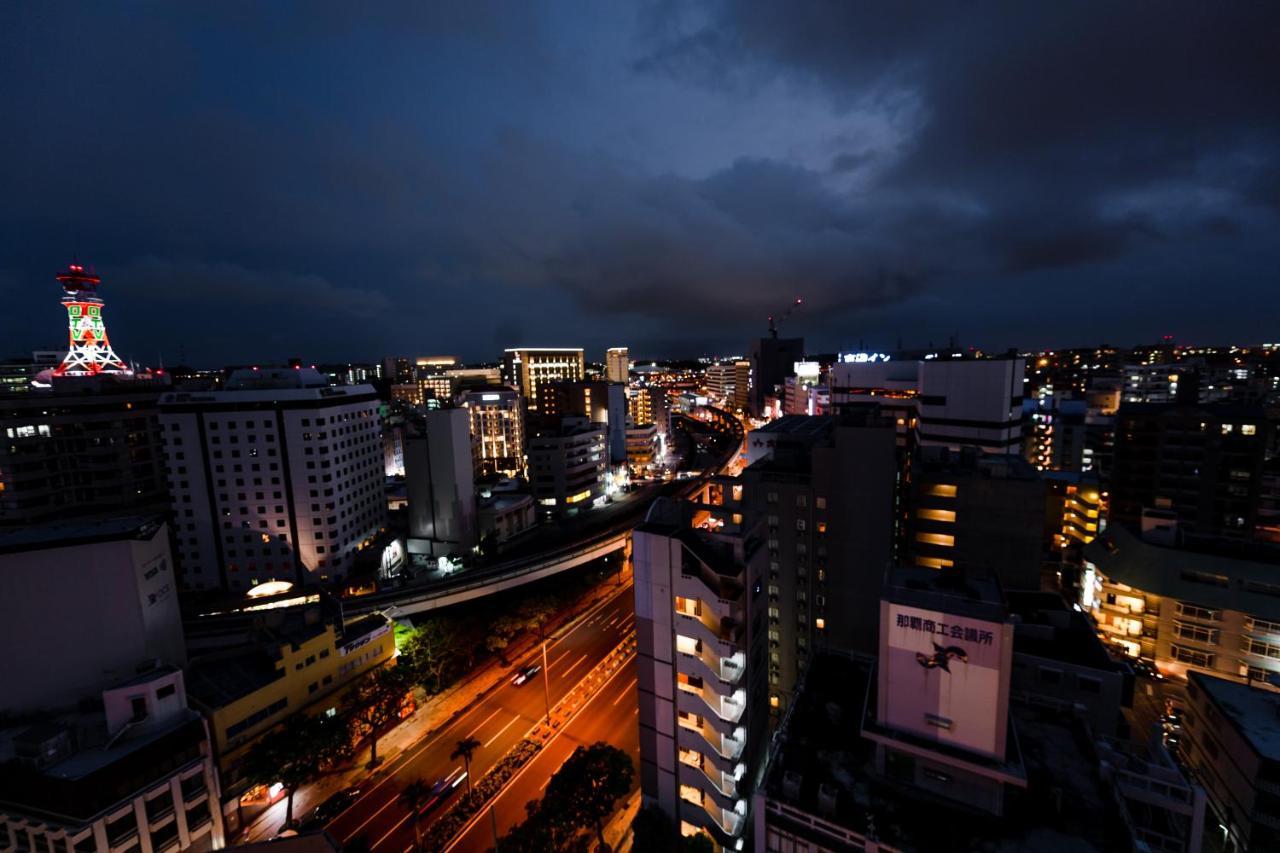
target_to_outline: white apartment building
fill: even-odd
[[[767,714],[757,713],[763,695],[761,673],[748,673],[751,644],[761,638],[752,636],[747,556],[738,545],[691,528],[680,516],[688,508],[660,498],[633,536],[638,650],[638,682],[642,793],[646,802],[657,806],[671,818],[684,836],[706,830],[723,849],[740,849],[747,824],[753,761]]]
[[[572,515],[589,508],[605,494],[608,453],[604,425],[593,423],[584,417],[562,417],[531,428],[528,442],[529,482],[540,512],[561,515]]]
[[[161,396],[160,414],[172,504],[176,552],[185,588],[243,590],[269,580],[320,584],[347,576],[356,555],[385,523],[386,504],[383,489],[385,466],[376,392],[368,385],[329,387],[321,374],[305,368],[234,371],[223,392],[171,392]]]

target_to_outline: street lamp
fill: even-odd
[[[551,722],[550,712],[551,710],[549,695],[549,669],[547,659],[547,648],[545,638],[542,644],[542,653],[544,680],[544,694],[546,705],[547,722],[549,726]]]

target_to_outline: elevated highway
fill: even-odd
[[[685,430],[705,427],[712,445],[693,453],[695,464],[700,457],[708,463],[697,477],[663,483],[648,500],[637,501],[604,528],[586,531],[581,540],[493,565],[461,571],[454,576],[422,585],[370,594],[343,601],[344,615],[353,616],[379,610],[395,617],[425,613],[528,584],[577,567],[619,551],[629,558],[631,532],[644,518],[653,500],[665,496],[685,498],[695,494],[712,477],[724,470],[738,453],[744,437],[740,421],[728,412],[710,407],[703,407],[706,420],[686,418]]]

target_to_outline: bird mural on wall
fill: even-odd
[[[957,646],[943,646],[935,642],[933,644],[934,652],[931,656],[920,652],[916,653],[916,659],[919,664],[926,669],[939,668],[949,673],[951,672],[949,666],[952,659],[967,663],[968,657],[965,650]]]

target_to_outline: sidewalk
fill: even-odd
[[[453,686],[423,701],[412,715],[381,736],[378,741],[379,766],[371,771],[367,769],[368,747],[362,745],[351,766],[323,777],[314,783],[298,790],[294,798],[294,820],[305,818],[311,809],[338,791],[375,782],[392,772],[395,759],[429,738],[505,682],[512,672],[511,667],[496,660],[479,668]],[[586,614],[618,594],[631,581],[629,575],[619,581],[615,575],[578,598],[554,627],[549,624],[546,639],[551,642],[570,632]],[[270,839],[282,830],[285,818],[285,804],[282,800],[246,821],[245,827],[233,843],[245,843]],[[526,633],[503,652],[512,664],[541,646],[540,637]]]

